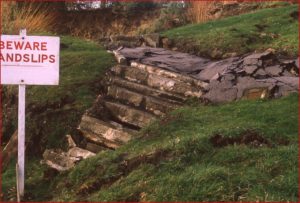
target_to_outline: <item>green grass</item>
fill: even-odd
[[[41,108],[43,112],[38,115],[34,115],[34,119],[28,119],[30,123],[27,125],[33,128],[32,130],[41,129],[42,132],[35,133],[39,138],[41,134],[48,136],[42,136],[42,138],[46,140],[41,140],[44,147],[55,147],[60,146],[66,141],[62,138],[68,133],[72,133],[76,127],[81,116],[86,109],[89,108],[99,92],[101,87],[100,82],[105,71],[113,65],[113,57],[102,48],[91,42],[87,42],[69,37],[62,37],[62,42],[68,47],[61,50],[60,78],[60,82],[59,86],[45,87],[47,86],[39,87],[33,85],[26,96],[31,104],[35,104]],[[46,122],[46,126],[40,122]],[[46,135],[50,132],[52,132],[50,136]],[[43,128],[37,126],[35,125],[43,126]]]
[[[95,157],[83,161],[68,173],[58,176],[53,186],[57,192],[52,201],[154,201],[283,201],[298,201],[298,95],[291,96],[275,100],[240,101],[220,106],[209,106],[183,107],[171,113],[165,118],[154,123],[142,131],[140,137],[115,151],[100,153]],[[271,142],[274,147],[252,147],[244,145],[233,145],[221,148],[214,147],[209,140],[212,135],[220,133],[228,137],[233,137],[248,130],[252,129]],[[156,157],[154,162],[148,161],[137,162],[127,171],[121,168],[123,162],[140,156],[160,151],[164,154]],[[279,144],[281,139],[290,143],[286,145]]]
[[[26,187],[29,192],[34,194],[35,198],[39,197],[39,191],[43,192],[47,191],[49,184],[43,179],[42,175],[45,169],[38,164],[36,160],[40,160],[43,152],[47,148],[64,148],[66,144],[65,134],[74,134],[82,115],[92,104],[101,90],[100,84],[106,70],[114,64],[113,56],[101,47],[94,43],[67,36],[61,37],[60,68],[60,80],[58,86],[33,86],[27,87],[26,102],[27,102],[26,117],[26,131],[27,153],[28,160],[26,166],[26,170],[32,178],[27,178]],[[9,167],[2,175],[2,182],[4,194],[7,190],[15,185],[15,163],[13,160]],[[15,127],[11,129],[16,130],[16,121],[17,115],[11,115],[11,119],[8,123],[12,122]],[[16,93],[14,87],[6,90]],[[12,132],[6,132],[5,136],[9,136]],[[12,108],[17,108],[16,104],[12,104]],[[3,103],[8,102],[4,99]]]
[[[294,5],[277,8],[271,8],[259,10],[251,13],[226,18],[221,20],[217,20],[202,24],[193,24],[169,30],[162,33],[162,35],[174,40],[176,46],[181,50],[197,53],[198,55],[216,58],[226,57],[226,53],[235,53],[239,55],[254,51],[263,51],[269,48],[273,48],[280,54],[288,56],[297,56],[298,52],[298,18],[291,17],[291,13],[298,11],[298,5]]]

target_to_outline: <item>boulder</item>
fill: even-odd
[[[95,154],[95,153],[89,151],[78,147],[73,147],[67,152],[65,152],[60,149],[48,149],[44,151],[42,163],[47,165],[51,168],[56,170],[60,172],[68,170],[74,167],[77,162],[83,159],[86,159],[96,155]]]
[[[69,157],[66,152],[61,151],[63,150],[57,149],[48,149],[44,151],[43,155],[43,159],[44,159],[42,163],[44,163],[49,166],[49,167],[61,172],[64,171],[68,170],[74,167],[76,161],[78,161],[80,160],[74,157]]]
[[[236,100],[237,96],[237,89],[233,84],[231,81],[225,80],[221,81],[221,82],[217,80],[213,80],[209,85],[209,90],[203,97],[213,103],[221,103],[230,102]]]

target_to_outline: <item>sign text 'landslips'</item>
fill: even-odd
[[[59,37],[30,36],[10,35],[1,35],[0,45],[1,77],[1,84],[16,84],[39,85],[57,85],[59,80]]]

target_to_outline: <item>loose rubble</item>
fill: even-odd
[[[66,135],[67,138],[69,146],[69,150],[66,152],[60,149],[48,149],[44,151],[43,155],[43,159],[40,163],[48,165],[51,168],[56,170],[60,172],[68,170],[74,167],[76,163],[83,159],[87,159],[87,158],[95,156],[95,153],[92,152],[85,149],[84,149],[77,147],[74,141],[70,135]]]

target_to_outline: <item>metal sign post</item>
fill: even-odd
[[[59,81],[59,49],[60,41],[59,37],[37,36],[26,36],[26,29],[22,29],[19,35],[1,35],[0,45],[1,53],[0,59],[1,61],[1,78],[0,80],[1,84],[10,85],[19,85],[18,106],[18,158],[16,166],[17,192],[17,196],[18,202],[22,201],[24,194],[25,168],[25,93],[26,85],[58,85]]]
[[[18,104],[18,159],[16,168],[17,184],[17,197],[19,203],[24,195],[24,190],[25,170],[25,92],[26,88],[25,84],[21,84],[19,85]],[[26,33],[26,29],[20,31],[20,36],[21,34],[22,39],[25,39]],[[21,80],[22,83],[25,80]]]
[[[25,90],[26,86],[24,85],[19,85],[19,89],[18,110],[18,153],[17,174],[17,189],[18,199],[19,203],[20,201],[24,195],[24,189],[25,169],[25,119]]]

